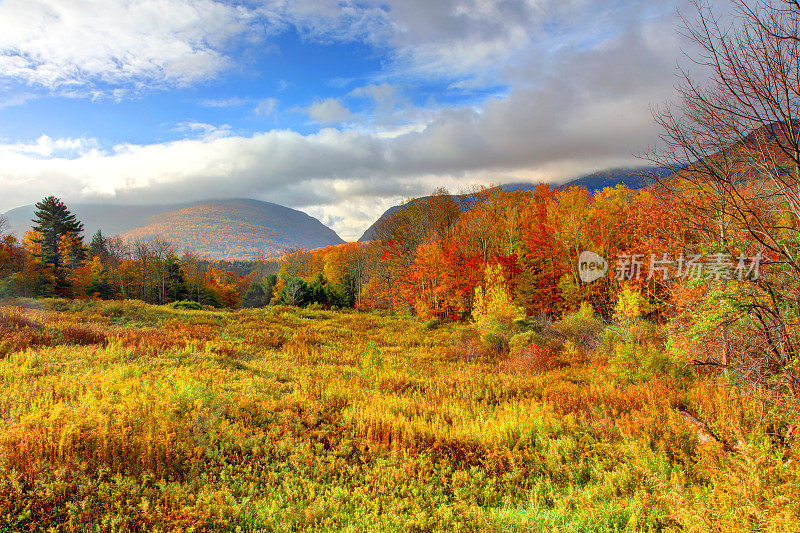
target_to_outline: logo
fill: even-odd
[[[585,283],[590,283],[604,277],[609,270],[609,266],[606,260],[601,256],[591,251],[584,251],[579,255],[578,264],[578,270],[581,281]]]

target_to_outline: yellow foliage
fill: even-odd
[[[499,264],[491,265],[486,266],[484,287],[476,287],[472,315],[473,321],[480,331],[489,331],[501,327],[509,327],[514,321],[525,317],[525,312],[523,308],[515,304],[508,290]]]
[[[627,319],[638,319],[652,312],[656,308],[638,291],[626,286],[620,292],[615,310],[618,315]]]

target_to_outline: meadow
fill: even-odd
[[[670,356],[658,326],[636,324],[646,335],[627,336],[584,310],[555,322],[527,320],[517,324],[519,342],[506,353],[485,348],[469,325],[385,314],[273,306],[261,309],[230,311],[153,306],[138,302],[14,299],[0,306],[0,531],[560,531],[800,531],[800,476],[794,444],[786,437],[792,406],[774,406],[727,375],[699,372]]]

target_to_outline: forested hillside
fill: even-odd
[[[144,226],[130,230],[121,235],[126,239],[151,239],[158,236],[172,243],[177,247],[190,249],[200,256],[211,259],[250,259],[258,257],[276,257],[292,249],[301,248],[305,249],[342,243],[342,239],[332,230],[314,218],[299,211],[271,203],[254,200],[227,200],[204,203],[152,216]]]
[[[629,188],[636,189],[649,183],[655,178],[671,173],[672,169],[666,168],[644,166],[633,168],[619,168],[601,171],[576,178],[562,185],[550,185],[554,189],[566,189],[576,186],[585,188],[591,193],[607,187],[613,187],[617,185],[624,185]],[[380,230],[390,217],[402,208],[404,204],[390,207],[360,236],[359,243],[380,238]],[[538,183],[510,183],[497,187],[503,191],[533,191]],[[468,210],[477,203],[471,198],[475,195],[465,193],[452,196],[453,200],[461,206],[462,210]],[[424,201],[425,197],[410,200],[408,203],[419,203]]]
[[[70,209],[83,224],[85,234],[91,235],[100,230],[107,236],[118,235],[130,230],[143,226],[149,217],[168,212],[189,207],[196,204],[189,203],[158,205],[120,205],[102,204],[70,203]],[[9,230],[20,238],[30,229],[35,209],[34,205],[27,205],[10,210],[4,215],[10,225]]]

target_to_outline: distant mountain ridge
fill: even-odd
[[[149,217],[147,225],[123,233],[122,237],[128,239],[148,239],[158,236],[196,252],[200,256],[215,259],[252,259],[260,256],[275,257],[283,255],[286,251],[298,248],[308,249],[345,243],[336,233],[315,218],[300,211],[272,203],[242,199],[202,203]]]
[[[335,231],[303,212],[268,202],[246,199],[230,199],[162,205],[69,204],[70,209],[84,225],[87,240],[100,228],[106,236],[119,235],[126,239],[151,239],[158,236],[173,243],[179,251],[189,249],[208,259],[250,259],[260,257],[277,257],[292,249],[311,249],[344,243]],[[623,184],[631,188],[642,187],[645,173],[664,174],[670,172],[650,167],[612,169],[583,176],[555,188],[582,186],[592,192],[607,187]],[[9,210],[5,215],[9,220],[12,230],[20,237],[30,228],[35,206],[29,205]],[[390,208],[364,232],[359,242],[371,240],[380,224],[403,206],[399,205]],[[534,183],[513,183],[500,186],[504,191],[532,190],[538,185]],[[466,195],[454,195],[453,199],[465,210],[468,204]]]
[[[151,239],[159,236],[172,243],[180,250],[189,249],[207,259],[250,259],[258,257],[277,257],[292,249],[323,247],[344,242],[335,232],[316,219],[300,211],[269,202],[246,199],[233,199],[155,206],[156,205],[134,206],[99,204],[69,204],[70,208],[84,224],[86,237],[90,237],[100,228],[106,236],[119,235],[126,239]],[[13,230],[20,236],[30,229],[34,206],[24,206],[5,213]]]
[[[564,189],[575,186],[584,187],[591,193],[607,187],[613,187],[621,184],[632,189],[643,187],[649,176],[671,174],[672,170],[653,167],[625,167],[596,172],[572,180],[564,184],[551,186],[556,189]],[[374,239],[381,224],[400,209],[403,205],[397,205],[389,208],[359,237],[359,243]],[[533,190],[542,183],[511,183],[502,185],[499,188],[505,191],[528,191]],[[467,195],[453,195],[452,197],[463,209],[469,204],[465,200]],[[421,201],[428,197],[421,197],[411,202]]]
[[[195,205],[202,202],[162,205],[122,205],[100,204],[68,203],[69,208],[84,225],[84,233],[90,236],[100,229],[108,236],[117,235],[143,225],[149,217],[160,214]],[[20,237],[30,229],[35,209],[32,204],[9,210],[5,215],[8,219],[14,232]]]

